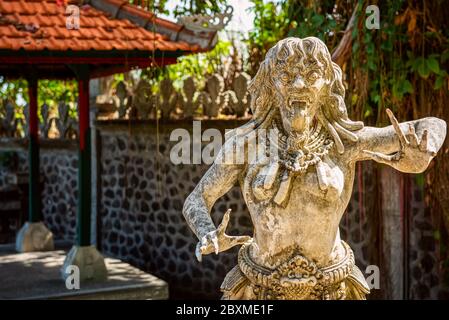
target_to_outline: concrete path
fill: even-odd
[[[68,290],[60,274],[60,270],[67,252],[66,250],[60,250],[48,252],[14,253],[6,246],[0,246],[0,299],[97,299],[101,300],[110,299],[168,299],[168,287],[166,282],[155,277],[117,259],[105,257],[105,261],[108,271],[108,278],[107,282],[82,284],[79,290]]]

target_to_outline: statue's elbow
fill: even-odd
[[[191,210],[193,203],[193,193],[191,193],[186,199],[183,206],[182,211],[182,213],[185,219],[188,220],[189,220],[189,213]]]
[[[185,201],[183,206],[182,213],[185,218],[187,221],[191,220],[192,216],[196,210],[197,212],[200,206],[201,208],[202,198],[201,191],[198,186],[188,195],[188,196]]]

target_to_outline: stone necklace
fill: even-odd
[[[261,185],[258,183],[253,185],[253,189],[257,198],[261,199],[265,193],[263,190],[267,190],[273,187],[276,177],[280,176],[280,183],[279,188],[273,199],[275,203],[281,206],[285,206],[291,189],[291,181],[293,177],[305,173],[310,166],[315,166],[320,188],[325,193],[328,186],[326,169],[321,160],[327,155],[334,144],[327,131],[318,121],[311,130],[299,136],[292,135],[288,137],[279,128],[281,126],[274,121],[272,127],[277,133],[277,139],[271,140],[272,136],[266,140],[267,151],[270,150],[270,144],[279,151],[279,158],[265,167],[261,173],[266,177]]]
[[[315,126],[309,132],[299,136],[292,135],[288,137],[281,131],[275,123],[273,123],[274,128],[273,129],[277,131],[279,136],[278,140],[279,144],[274,146],[279,150],[280,154],[279,161],[281,165],[294,174],[300,174],[306,172],[309,167],[318,164],[324,156],[328,154],[334,143],[327,132],[318,121]],[[272,143],[276,144],[277,143],[267,139],[268,144]]]

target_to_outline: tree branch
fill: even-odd
[[[351,53],[352,45],[352,31],[354,27],[356,15],[358,8],[358,3],[354,9],[352,15],[344,32],[344,34],[340,42],[334,50],[332,54],[332,60],[336,63],[342,68],[344,64],[348,59]]]

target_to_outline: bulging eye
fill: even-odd
[[[309,72],[308,79],[313,82],[317,80],[318,79],[320,75],[316,72],[315,71],[310,73]]]
[[[288,82],[290,78],[289,74],[286,72],[282,72],[280,75],[280,80],[283,82]]]

